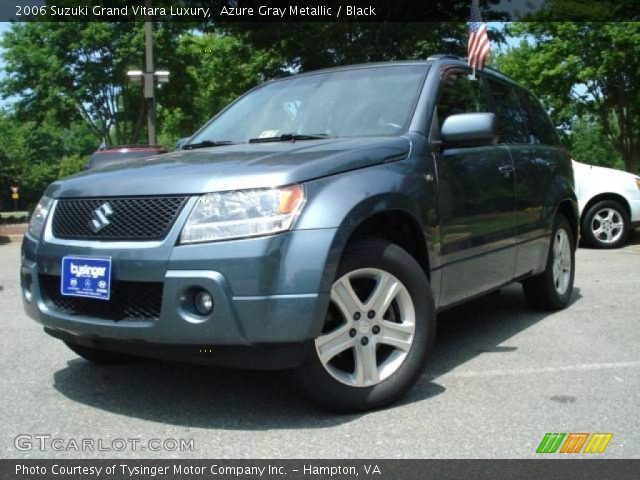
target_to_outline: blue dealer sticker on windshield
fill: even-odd
[[[110,296],[111,270],[111,258],[77,257],[62,257],[61,293],[62,295],[97,299],[102,300],[109,300]]]

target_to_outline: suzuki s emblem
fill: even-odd
[[[92,218],[89,222],[89,226],[91,230],[95,233],[97,233],[104,228],[110,224],[109,218],[113,213],[112,206],[108,203],[104,203],[92,212]]]

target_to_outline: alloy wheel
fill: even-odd
[[[415,335],[415,308],[408,290],[395,276],[381,269],[367,268],[352,271],[342,276],[333,284],[331,292],[331,304],[323,332],[315,341],[317,355],[327,372],[338,381],[349,386],[364,387],[375,385],[385,380],[398,370],[405,360],[412,346]]]
[[[563,295],[567,290],[569,286],[571,275],[571,243],[568,234],[563,228],[559,228],[556,232],[554,237],[553,252],[553,263],[552,268],[554,284],[556,290],[558,294]]]
[[[591,230],[595,238],[604,244],[612,244],[618,241],[622,235],[624,230],[624,224],[622,216],[619,212],[612,208],[603,208],[594,215],[591,221]]]

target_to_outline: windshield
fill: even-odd
[[[253,91],[241,98],[190,140],[190,144],[207,141],[247,142],[252,139],[262,139],[287,135],[324,135],[334,137],[344,137],[400,134],[407,128],[426,73],[426,66],[400,65],[335,71],[289,78],[268,84]]]

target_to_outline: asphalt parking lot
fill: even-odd
[[[286,372],[247,372],[148,361],[128,366],[96,367],[77,357],[60,342],[44,334],[39,326],[23,314],[18,283],[19,243],[0,245],[0,314],[4,327],[0,340],[1,451],[4,458],[41,457],[238,458],[532,458],[545,432],[610,432],[614,434],[603,458],[640,458],[640,236],[637,230],[631,244],[621,250],[607,251],[580,249],[577,254],[576,288],[572,305],[565,311],[549,314],[529,310],[518,285],[441,315],[436,349],[422,378],[401,403],[380,411],[356,415],[334,415],[313,407],[300,397],[295,383]],[[96,451],[78,454],[69,440],[101,439],[103,446],[114,446],[113,440],[139,438],[143,447],[149,439],[193,439],[193,451]],[[16,449],[14,439],[19,434],[42,434],[64,439],[60,451],[34,449],[26,451]]]

